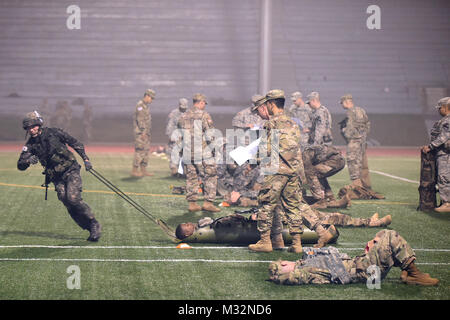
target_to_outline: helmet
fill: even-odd
[[[32,111],[34,112],[27,113],[24,119],[23,120],[23,127],[25,130],[30,127],[37,125],[42,126],[44,122],[42,117],[41,116],[37,111]]]

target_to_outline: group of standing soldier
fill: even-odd
[[[246,177],[256,183],[258,212],[255,217],[260,238],[258,242],[247,247],[252,251],[267,252],[285,247],[280,230],[281,220],[286,223],[293,242],[287,251],[299,254],[303,252],[301,237],[304,225],[317,233],[318,239],[315,249],[320,249],[336,236],[337,232],[333,224],[324,221],[323,217],[302,199],[304,185],[309,184],[316,203],[336,201],[326,178],[343,169],[344,162],[338,150],[332,146],[332,117],[327,108],[321,104],[319,93],[311,92],[305,104],[299,91],[292,94],[293,105],[285,110],[285,92],[277,89],[252,97],[253,105],[239,112],[233,120],[233,127],[248,130],[266,130],[267,141],[260,144],[256,167],[248,163],[238,168],[234,164],[229,167],[237,173],[235,184],[247,186]],[[415,253],[396,231],[380,231],[367,245],[364,255],[352,259],[333,250],[317,251],[308,248],[308,258],[297,262],[279,261],[272,263],[269,268],[272,282],[284,284],[333,283],[344,284],[366,280],[369,276],[367,270],[372,264],[382,268],[383,278],[392,266],[402,267],[402,281],[409,284],[436,285],[439,281],[419,271],[415,265]],[[82,183],[80,173],[80,166],[67,146],[71,147],[82,157],[87,171],[93,168],[84,150],[84,145],[61,129],[44,127],[42,117],[36,111],[27,114],[23,122],[23,127],[30,136],[20,155],[17,166],[19,170],[25,170],[31,165],[40,162],[45,170],[45,184],[53,183],[59,199],[65,206],[73,220],[82,228],[90,232],[89,241],[98,241],[101,235],[101,225],[95,218],[90,207],[81,198]],[[214,128],[212,118],[205,110],[208,103],[205,95],[198,93],[193,96],[191,108],[187,109],[188,101],[184,98],[179,100],[179,108],[170,113],[166,132],[171,138],[169,151],[182,139],[183,153],[171,152],[170,168],[173,175],[182,164],[186,180],[186,196],[189,212],[203,211],[216,212],[221,211],[213,204],[216,198],[218,181],[218,170],[214,154],[207,152],[208,140],[205,132]],[[346,118],[340,123],[341,132],[347,143],[347,160],[352,186],[361,188],[372,189],[368,173],[366,147],[370,124],[366,113],[362,108],[355,106],[351,95],[344,95],[339,102],[347,112]],[[442,203],[439,212],[450,212],[449,168],[450,97],[439,100],[438,107],[442,119],[435,124],[431,133],[431,143],[422,148],[423,153],[435,152],[438,174],[438,185]],[[151,136],[151,116],[149,106],[157,94],[149,88],[136,106],[134,118],[135,149],[132,172],[133,176],[151,176],[147,170]],[[256,168],[264,169],[275,159],[261,156],[271,154],[274,148],[276,156],[277,170],[255,175],[249,173]],[[382,226],[390,223],[390,217],[384,220],[374,216],[367,221],[367,226]],[[197,204],[199,185],[200,180],[203,184],[204,201],[202,206]],[[244,191],[237,192],[232,188],[231,197],[234,202],[246,195]],[[182,136],[172,136],[176,127],[184,132]]]

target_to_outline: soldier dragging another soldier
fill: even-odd
[[[85,152],[83,144],[61,129],[55,128],[48,128],[43,126],[43,120],[39,114],[35,111],[27,114],[23,121],[23,127],[30,136],[21,153],[17,165],[18,169],[22,171],[26,170],[31,165],[40,162],[45,170],[45,184],[53,183],[59,200],[64,204],[73,220],[83,229],[87,230],[91,233],[87,241],[98,241],[101,235],[101,226],[94,216],[90,208],[83,200],[81,196],[82,186],[82,182],[80,174],[80,166],[76,160],[74,154],[67,148],[67,144],[71,147],[80,155],[84,162],[86,170],[89,171],[92,166]]]

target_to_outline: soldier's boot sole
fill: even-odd
[[[444,213],[450,213],[450,203],[445,203],[441,205],[441,206],[434,209],[435,212]]]
[[[213,205],[211,202],[207,201],[205,201],[201,208],[201,210],[211,212],[220,212],[221,210]]]

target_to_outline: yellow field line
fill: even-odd
[[[142,193],[124,192],[124,194],[129,195],[143,196],[164,197],[184,197],[183,195],[163,194],[158,194]],[[0,182],[0,186],[14,187],[23,188],[44,189],[46,188],[39,186],[28,185],[12,184],[4,183]],[[114,194],[116,193],[111,191],[97,190],[83,190],[83,192],[91,193],[110,194]]]

